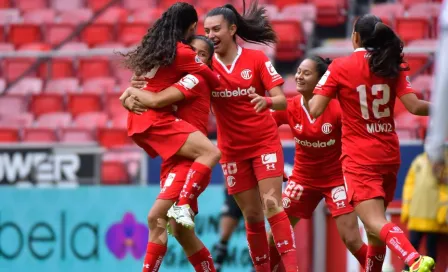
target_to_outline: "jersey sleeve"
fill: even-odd
[[[279,75],[273,65],[269,59],[264,53],[260,51],[257,56],[258,61],[259,61],[257,65],[260,75],[262,83],[266,91],[267,90],[268,91],[277,86],[281,86],[284,82],[284,81],[280,74]]]
[[[185,98],[186,99],[190,99],[199,96],[202,92],[208,90],[205,88],[207,84],[204,79],[204,78],[199,75],[195,74],[197,75],[188,74],[181,79],[173,85],[175,87],[184,94]]]
[[[177,53],[177,66],[176,68],[183,72],[191,74],[197,74],[202,76],[210,85],[213,89],[217,89],[220,85],[220,80],[219,75],[215,73],[206,65],[201,61],[197,55],[192,49],[184,47],[180,47]]]
[[[400,72],[397,79],[396,90],[396,94],[398,98],[406,94],[413,93],[415,93],[414,89],[412,87],[410,80],[410,78],[406,72],[402,71],[403,72]]]
[[[337,74],[338,70],[336,65],[334,61],[328,68],[324,75],[321,78],[316,86],[314,90],[314,94],[317,94],[333,98],[335,98],[338,90],[338,85]]]

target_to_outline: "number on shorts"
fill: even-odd
[[[231,162],[233,163],[225,163],[221,164],[224,175],[233,175],[237,173],[237,166],[235,162]]]
[[[299,184],[292,181],[289,181],[287,186],[284,191],[285,195],[287,195],[289,198],[294,200],[297,201],[300,199],[302,194],[304,190],[303,186]]]

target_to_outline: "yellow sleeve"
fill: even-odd
[[[403,190],[402,201],[401,222],[404,222],[403,223],[407,222],[409,215],[410,203],[413,193],[415,182],[415,171],[416,167],[419,162],[419,160],[420,156],[418,156],[412,163],[410,168],[405,179],[404,187]]]

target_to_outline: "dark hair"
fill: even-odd
[[[359,33],[361,41],[361,45],[369,52],[369,64],[371,72],[378,76],[388,78],[393,78],[397,77],[400,71],[406,71],[410,69],[404,60],[403,49],[404,44],[391,28],[384,24],[380,18],[374,15],[366,14],[359,18],[356,22],[354,28],[355,32]]]
[[[258,1],[253,1],[250,6],[248,11],[240,15],[234,6],[230,4],[215,8],[208,12],[207,17],[222,15],[229,25],[235,24],[237,28],[236,34],[242,39],[247,42],[267,45],[278,42],[276,34],[267,18],[265,7],[258,7]],[[245,1],[243,0],[243,5],[245,8]]]
[[[332,60],[328,58],[325,58],[325,59],[319,56],[309,56],[305,58],[314,61],[316,64],[316,68],[318,75],[319,79],[320,78],[324,75],[327,70],[329,65],[331,64]]]
[[[124,62],[126,67],[133,70],[137,75],[141,75],[157,66],[165,66],[171,64],[174,60],[176,56],[177,42],[183,40],[186,32],[191,25],[198,21],[197,13],[194,7],[188,3],[178,2],[169,7],[148,31],[142,40],[139,46],[134,50],[125,54],[120,54],[126,58]]]
[[[192,39],[192,40],[197,39],[204,41],[207,44],[209,53],[210,53],[209,61],[213,60],[214,50],[214,43],[209,39],[206,36],[202,35],[195,35]]]

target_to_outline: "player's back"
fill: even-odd
[[[399,142],[395,131],[394,114],[394,108],[396,97],[412,92],[409,81],[404,72],[400,72],[399,76],[393,79],[376,76],[370,69],[369,64],[368,52],[360,47],[351,56],[335,59],[327,72],[320,81],[316,89],[337,88],[337,94],[342,111],[342,156],[348,156],[356,162],[365,165],[388,164],[400,164]]]

